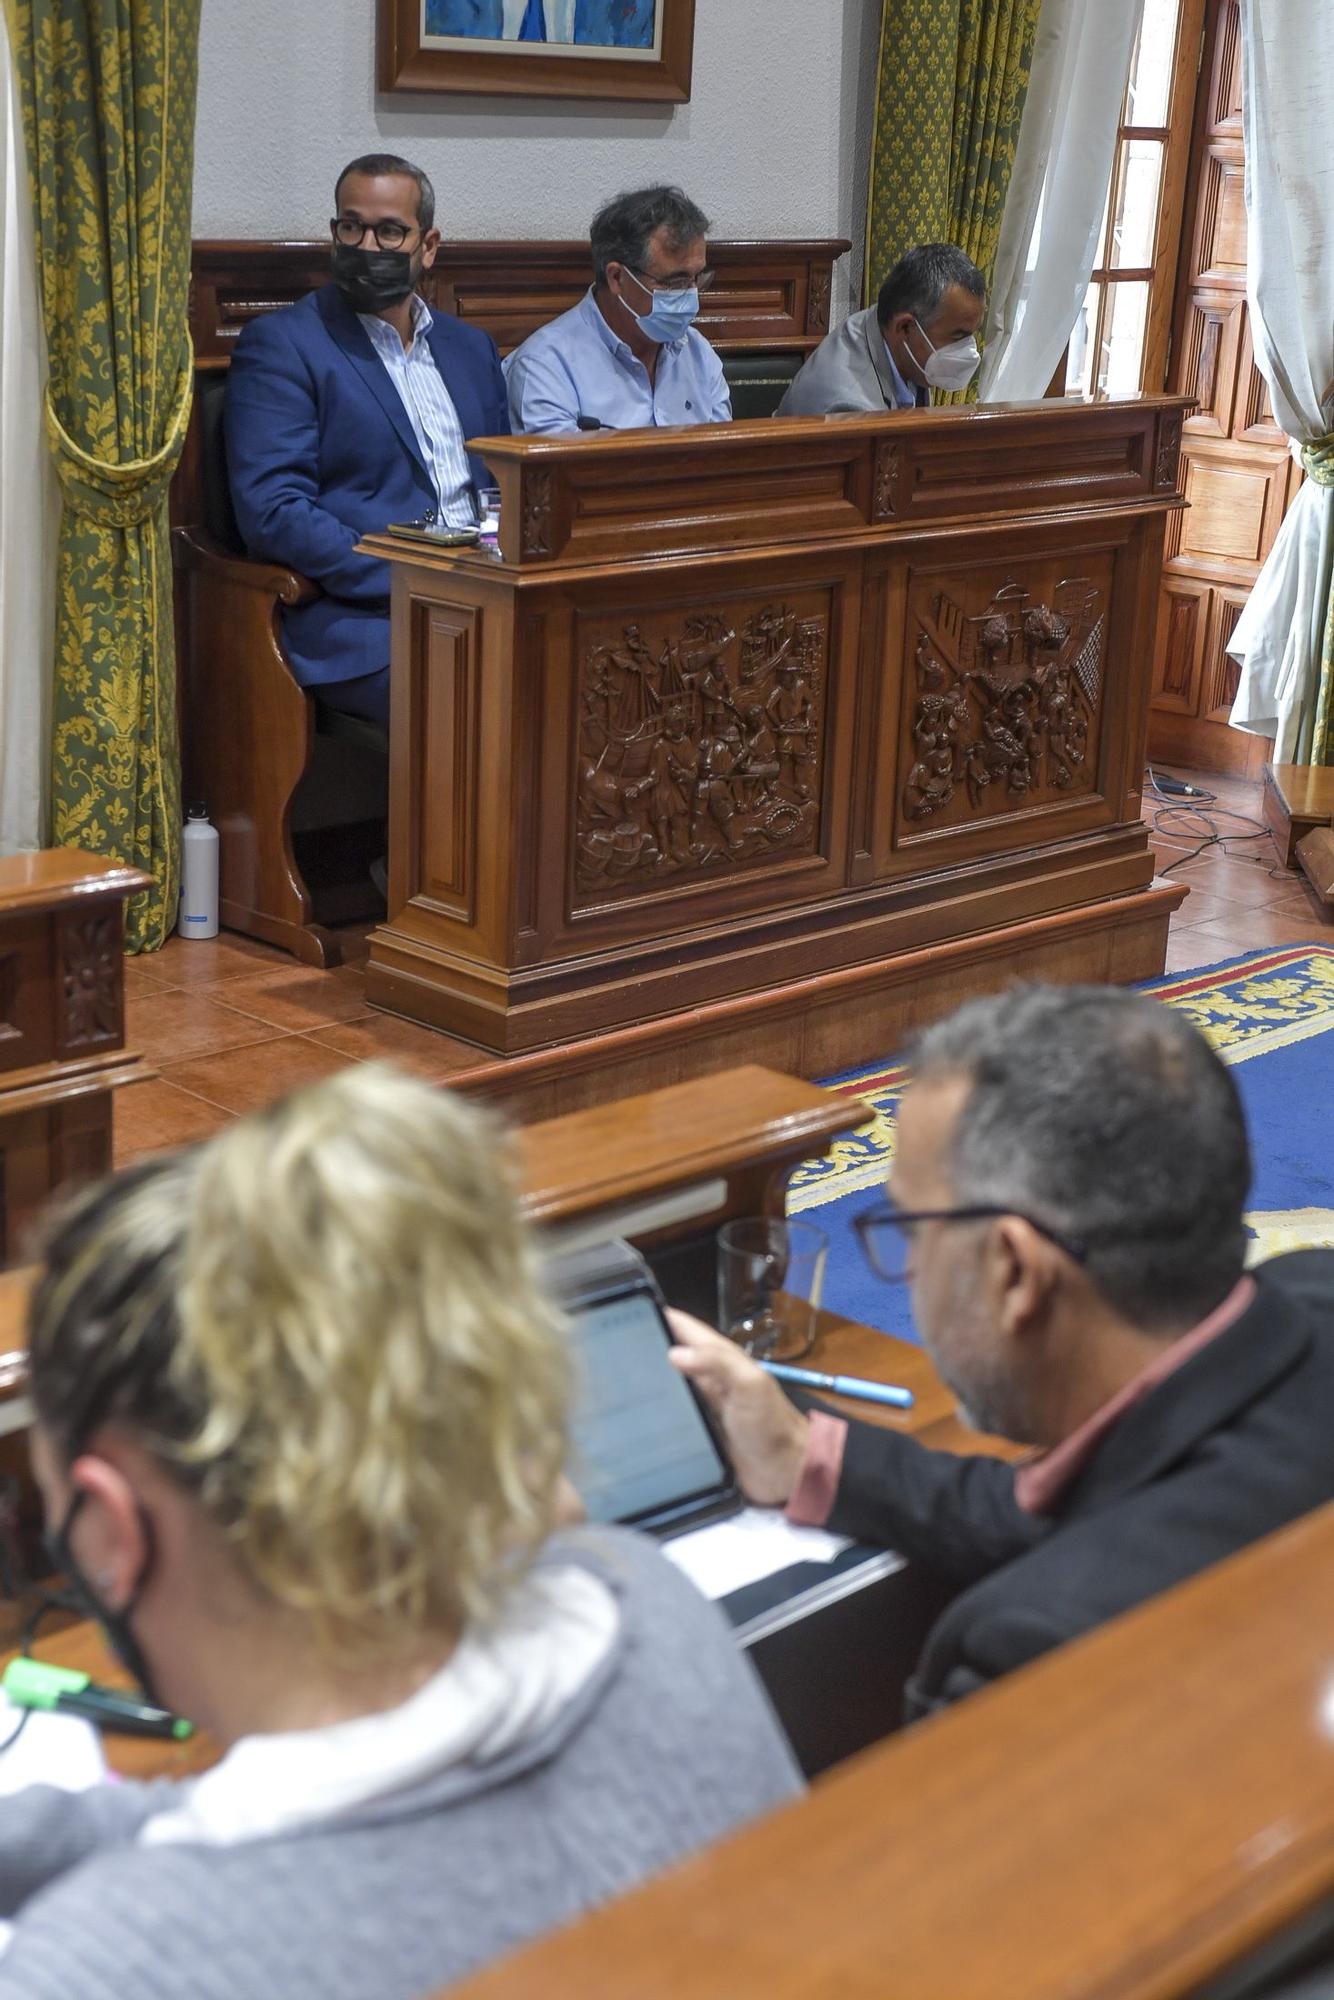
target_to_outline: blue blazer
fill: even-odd
[[[397,521],[417,519],[436,505],[436,493],[399,394],[351,306],[331,282],[283,310],[258,316],[243,329],[229,368],[225,404],[225,436],[229,480],[239,528],[250,556],[292,567],[322,586],[323,594],[310,604],[283,611],[283,640],[296,678],[303,686],[334,682],[375,672],[389,663],[389,563],[352,552],[361,536]],[[437,311],[427,340],[455,406],[465,439],[510,433],[508,406],[498,352],[489,334]],[[482,460],[468,454],[475,482],[491,485]]]

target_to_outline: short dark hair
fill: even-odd
[[[596,282],[603,283],[609,262],[621,263],[638,272],[642,270],[652,235],[665,226],[672,249],[682,249],[708,233],[710,222],[703,212],[679,187],[660,185],[619,194],[596,213],[589,231]]]
[[[1158,1000],[1115,988],[1032,986],[969,1002],[923,1035],[909,1057],[916,1079],[960,1075],[968,1086],[946,1165],[958,1203],[1011,1206],[1088,1247],[1084,1267],[1092,1284],[1117,1311],[1146,1333],[1162,1333],[1192,1325],[1219,1304],[1242,1273],[1245,1251],[1244,1204],[1250,1181],[1250,1158],[1243,1111],[1233,1076],[1185,1014]]]
[[[877,301],[877,321],[882,327],[896,315],[907,310],[924,326],[933,319],[950,287],[956,285],[984,300],[987,287],[982,272],[962,250],[950,244],[929,244],[916,246],[897,261],[882,284]]]
[[[370,177],[398,176],[412,179],[418,185],[417,220],[423,235],[433,226],[435,211],[435,197],[432,183],[424,170],[399,156],[385,153],[361,155],[349,163],[339,174],[335,186],[335,210],[343,183],[350,176]]]

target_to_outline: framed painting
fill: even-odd
[[[690,97],[695,0],[378,0],[380,89],[440,91],[678,102]]]

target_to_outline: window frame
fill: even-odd
[[[1130,78],[1122,102],[1106,199],[1103,238],[1088,284],[1098,290],[1097,308],[1090,331],[1091,363],[1089,400],[1106,394],[1096,386],[1098,360],[1115,285],[1137,282],[1149,285],[1138,389],[1140,396],[1163,392],[1170,369],[1174,307],[1195,107],[1210,0],[1180,0],[1167,102],[1166,122],[1157,126],[1127,122]],[[1111,261],[1118,199],[1134,139],[1160,143],[1162,155],[1153,238],[1153,262],[1146,266],[1113,266]],[[1082,389],[1066,386],[1070,349],[1068,342],[1047,391],[1048,398],[1083,397]]]

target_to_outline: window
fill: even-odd
[[[1128,395],[1161,391],[1166,381],[1171,313],[1205,0],[1145,0],[1120,122],[1100,237],[1100,254],[1067,349],[1048,393],[1084,397],[1097,394]]]

